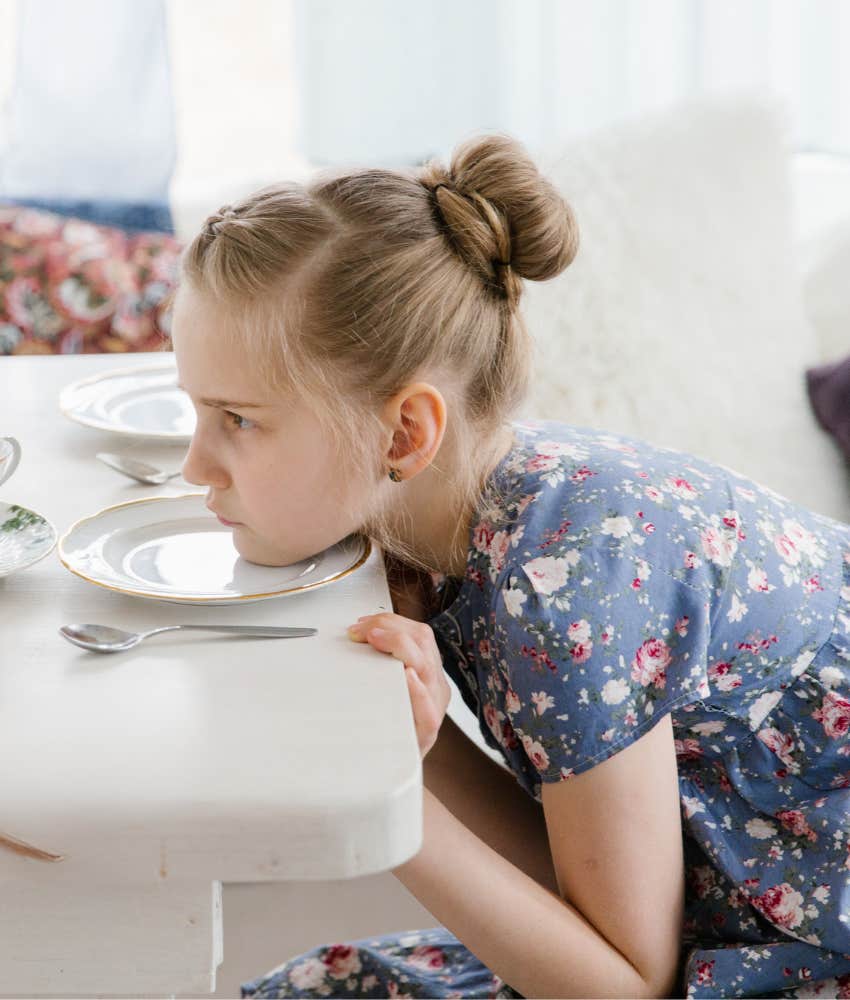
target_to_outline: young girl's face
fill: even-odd
[[[259,376],[252,360],[222,334],[222,317],[191,286],[183,285],[175,300],[172,333],[180,385],[190,396],[197,412],[197,426],[182,470],[186,481],[208,488],[207,507],[232,525],[235,548],[247,560],[266,565],[288,565],[320,552],[359,528],[359,502],[366,498],[363,484],[359,492],[335,461],[325,432],[308,407],[276,397]]]

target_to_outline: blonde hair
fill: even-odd
[[[460,515],[498,514],[498,500],[484,490],[484,478],[493,457],[493,446],[526,398],[534,349],[518,309],[523,279],[544,280],[561,273],[577,254],[578,230],[572,211],[517,141],[501,134],[471,138],[455,149],[448,169],[436,161],[408,170],[367,169],[321,173],[308,184],[284,183],[265,188],[209,217],[181,258],[181,275],[198,293],[211,297],[227,316],[228,325],[273,388],[307,402],[332,434],[342,470],[356,467],[377,482],[388,481],[381,405],[417,378],[438,374],[449,414],[446,435],[433,465],[459,514],[451,548],[465,554],[469,523]],[[412,565],[432,571],[402,542],[392,516],[391,485],[363,528],[387,552]]]

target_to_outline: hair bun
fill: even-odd
[[[522,293],[519,278],[544,281],[562,272],[575,257],[578,247],[578,228],[572,210],[553,185],[540,172],[522,145],[509,136],[491,135],[471,139],[455,148],[448,172],[437,162],[428,163],[420,178],[431,190],[446,232],[459,255],[486,280],[499,286],[513,305]]]

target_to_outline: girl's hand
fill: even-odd
[[[444,673],[441,658],[432,629],[426,624],[408,619],[394,613],[380,613],[361,617],[355,625],[349,626],[349,635],[356,642],[366,641],[377,650],[391,655],[403,663],[411,702],[420,754],[423,759],[435,743],[451,697],[451,690]]]

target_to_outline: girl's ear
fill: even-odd
[[[439,390],[429,383],[420,382],[409,385],[387,403],[384,416],[392,431],[392,440],[386,457],[388,463],[399,469],[404,479],[412,478],[428,465],[434,458],[442,442],[446,427],[447,414],[445,401]]]

